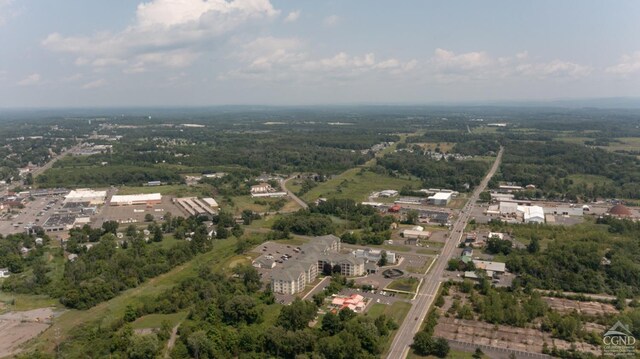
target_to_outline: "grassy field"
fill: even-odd
[[[410,186],[417,188],[421,186],[421,181],[416,179],[402,178],[398,178],[374,173],[361,168],[355,168],[346,171],[339,175],[325,182],[321,183],[302,196],[303,201],[311,202],[321,197],[330,198],[347,198],[352,199],[358,202],[367,200],[371,192],[387,189],[394,189],[399,190],[405,186]]]
[[[443,152],[451,152],[451,151],[456,144],[452,142],[439,142],[441,143],[433,142],[421,142],[419,143],[415,143],[415,145],[417,145],[421,147],[426,150],[430,150],[433,151],[437,148],[435,147],[440,147],[440,151]]]
[[[118,296],[87,310],[68,310],[54,321],[54,324],[39,337],[31,343],[31,348],[38,348],[47,352],[53,352],[56,340],[56,332],[60,332],[60,337],[63,341],[72,329],[91,322],[99,323],[103,325],[109,325],[112,321],[122,317],[127,305],[138,305],[172,287],[185,278],[197,274],[199,267],[208,266],[215,270],[223,268],[229,264],[228,258],[233,256],[236,240],[232,238],[214,242],[214,248],[209,252],[197,256],[192,260],[144,283],[137,287],[123,292]]]
[[[388,305],[377,303],[373,303],[365,315],[370,316],[376,318],[384,313],[388,317],[393,319],[399,326],[405,318],[411,307],[411,304],[407,302],[402,302],[398,301],[390,305]],[[390,332],[389,336],[387,338],[386,343],[384,343],[382,352],[385,353],[388,351],[391,344],[398,330],[395,330]],[[386,357],[384,354],[379,357]]]
[[[622,137],[614,139],[618,142],[610,142],[608,146],[597,146],[597,147],[607,151],[615,152],[616,151],[640,151],[640,138],[630,137]],[[558,139],[562,141],[577,144],[583,144],[587,141],[591,141],[594,139],[592,138],[576,136],[568,136],[566,137],[559,137]]]
[[[414,273],[421,274],[425,273],[431,264],[435,259],[435,257],[432,257],[425,261],[425,264],[420,267],[414,267],[410,266],[406,268],[407,270],[408,271]],[[434,254],[432,253],[424,253],[427,254]]]
[[[572,180],[574,185],[580,185],[584,184],[588,188],[592,188],[594,184],[598,183],[601,184],[611,185],[614,181],[603,176],[586,174],[574,174],[567,177]]]
[[[177,312],[179,313],[165,314],[152,314],[141,317],[132,323],[132,329],[160,328],[163,321],[166,321],[170,323],[172,328],[174,326],[186,318],[189,312]]]
[[[464,193],[462,193],[457,197],[452,199],[448,205],[445,207],[449,208],[458,209],[462,209],[467,202],[468,200],[468,195]]]
[[[261,198],[257,199],[247,195],[245,196],[237,196],[231,197],[232,203],[222,202],[221,204],[222,208],[239,215],[243,210],[248,209],[259,213],[270,212],[269,204],[277,202],[280,198]],[[296,202],[286,197],[286,203],[282,208],[277,211],[281,212],[292,212],[298,210],[300,207]],[[267,204],[259,204],[264,201]]]
[[[62,306],[58,300],[45,295],[35,295],[19,294],[0,292],[0,300],[4,305],[0,309],[1,312],[16,311],[25,311],[39,308],[50,307],[62,308]]]
[[[386,288],[391,289],[402,291],[415,293],[417,289],[419,282],[416,278],[400,278],[391,282]]]
[[[163,240],[160,242],[151,242],[150,245],[154,246],[158,246],[163,248],[168,249],[172,247],[179,242],[183,241],[181,240],[176,239],[173,235],[164,235]]]

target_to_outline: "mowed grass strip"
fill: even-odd
[[[386,288],[395,290],[415,293],[419,284],[419,280],[415,278],[411,277],[401,278],[392,281]]]
[[[377,303],[372,304],[370,309],[367,311],[366,315],[371,317],[376,318],[383,314],[392,319],[400,326],[402,322],[403,322],[411,307],[411,303],[398,301],[388,305]],[[392,330],[389,334],[382,348],[382,352],[386,353],[389,349],[394,338],[398,330]],[[383,359],[387,355],[381,355]]]
[[[176,325],[187,317],[188,312],[184,311],[185,312],[181,312],[169,314],[150,314],[139,318],[132,323],[132,329],[151,329],[160,328],[163,321],[167,321],[172,327]]]

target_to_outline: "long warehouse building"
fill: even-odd
[[[133,205],[153,205],[161,203],[162,197],[160,193],[153,193],[149,194],[123,195],[113,195],[109,203],[114,206]]]

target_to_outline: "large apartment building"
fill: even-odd
[[[274,293],[293,294],[303,291],[306,285],[314,281],[317,277],[318,273],[322,272],[328,264],[332,270],[338,266],[342,275],[351,277],[364,275],[365,271],[364,262],[363,258],[355,258],[351,255],[338,253],[341,247],[340,238],[333,235],[327,235],[315,238],[310,242],[301,247],[302,258],[297,260],[288,262],[280,269],[274,270],[271,277],[271,288]]]

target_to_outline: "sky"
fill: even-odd
[[[0,0],[0,107],[203,106],[237,104],[276,105],[359,104],[424,104],[446,102],[537,100],[618,97],[640,97],[640,1],[543,0],[529,1],[505,1],[353,0],[345,1],[213,0]]]

